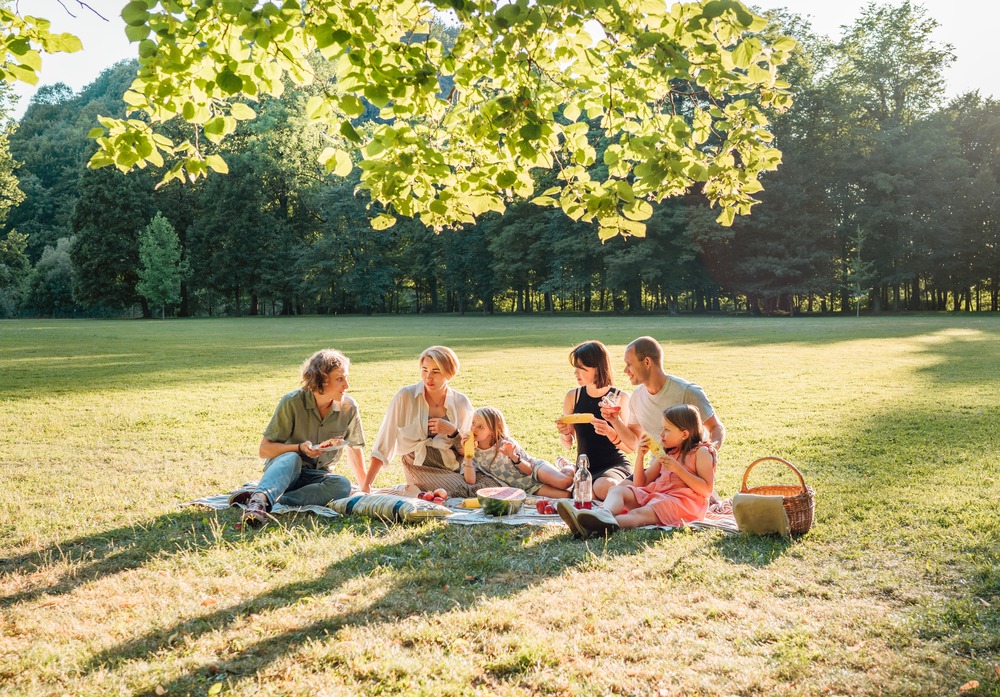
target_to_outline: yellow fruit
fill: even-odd
[[[563,424],[581,424],[592,423],[596,417],[592,414],[588,413],[575,413],[567,415],[560,418],[559,422]]]
[[[465,458],[472,459],[475,455],[475,441],[473,435],[470,433],[463,442],[463,454]]]
[[[666,453],[658,439],[647,434],[649,447],[648,448],[651,455],[655,458],[665,457]]]
[[[467,498],[462,501],[458,506],[459,508],[470,509],[480,508],[480,504],[477,498]]]

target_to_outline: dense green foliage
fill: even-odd
[[[918,7],[907,3],[867,8],[838,42],[814,34],[801,18],[778,12],[760,33],[765,43],[790,34],[799,42],[783,75],[795,87],[795,105],[770,125],[785,158],[781,169],[766,175],[761,205],[726,229],[699,195],[680,196],[652,206],[645,239],[615,237],[601,245],[597,226],[524,201],[510,204],[503,215],[487,212],[477,224],[431,234],[420,224],[402,217],[393,228],[372,230],[370,220],[384,210],[363,191],[358,168],[345,179],[328,174],[316,161],[328,144],[322,127],[308,119],[308,105],[336,75],[324,61],[315,63],[317,83],[257,102],[255,119],[244,121],[214,150],[228,162],[229,174],[155,189],[165,170],[152,168],[123,177],[81,173],[95,146],[85,138],[96,113],[115,114],[137,68],[135,62],[116,65],[78,95],[58,87],[38,93],[9,145],[27,198],[11,211],[5,230],[28,234],[25,255],[35,265],[45,248],[76,233],[77,302],[89,313],[121,312],[134,304],[139,231],[159,209],[175,229],[193,271],[176,310],[183,315],[459,311],[700,311],[801,312],[922,309],[1000,311],[1000,102],[971,93],[942,105],[942,72],[950,60],[950,51],[932,40],[933,24]],[[596,120],[588,142],[598,157],[590,169],[595,180],[604,177],[610,139],[599,137]],[[14,308],[28,314],[74,311],[71,304],[37,304],[21,290]],[[353,123],[361,132],[386,123],[370,101]],[[453,30],[435,24],[436,37],[445,45],[456,37]],[[555,179],[538,172],[533,186],[543,191]],[[101,267],[115,279],[89,279]]]
[[[228,168],[224,157],[205,144],[222,143],[244,121],[254,119],[261,96],[281,97],[288,82],[317,87],[305,107],[305,117],[320,129],[329,145],[317,154],[328,170],[344,177],[355,168],[349,149],[359,157],[360,187],[385,208],[371,223],[381,230],[395,223],[396,216],[415,217],[436,230],[474,223],[488,211],[503,212],[511,200],[528,198],[599,226],[600,238],[643,234],[654,203],[695,189],[721,210],[717,219],[724,224],[751,210],[761,174],[776,169],[781,153],[772,147],[766,110],[788,106],[787,84],[776,75],[796,42],[782,37],[749,36],[767,24],[736,0],[693,0],[688,2],[577,0],[403,0],[357,7],[353,0],[260,1],[246,0],[130,0],[121,12],[129,39],[138,42],[140,71],[124,98],[135,118],[103,118],[95,134],[100,149],[89,162],[93,167],[115,166],[124,171],[174,160],[163,181],[193,179]],[[365,101],[377,108],[380,119],[359,128],[356,119],[366,112]],[[590,141],[601,136],[609,141],[602,158],[606,168],[593,169],[599,155]],[[548,172],[553,178],[539,196],[532,171]],[[454,27],[453,40],[442,41],[433,28],[444,21]],[[178,122],[181,137],[173,138],[160,125]]]

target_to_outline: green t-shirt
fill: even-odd
[[[330,438],[342,437],[350,446],[365,446],[364,435],[357,404],[349,395],[345,395],[338,411],[335,407],[322,420],[312,391],[303,388],[285,395],[279,402],[270,421],[263,434],[265,438],[278,443],[295,444],[310,441],[314,446]],[[322,453],[314,460],[303,458],[317,469],[332,470],[341,457],[344,448]]]

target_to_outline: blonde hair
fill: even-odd
[[[349,369],[350,360],[341,352],[333,349],[321,349],[304,361],[301,367],[301,380],[304,388],[323,394],[328,379],[329,373],[338,368]]]
[[[494,407],[487,406],[477,409],[474,413],[474,417],[482,418],[493,435],[493,441],[490,446],[496,445],[501,439],[509,437],[505,418],[502,412]]]
[[[420,355],[418,362],[419,366],[425,358],[430,358],[435,365],[439,368],[448,380],[458,375],[460,367],[458,358],[452,349],[444,346],[431,346],[424,350]]]

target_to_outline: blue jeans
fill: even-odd
[[[264,472],[255,492],[265,493],[270,507],[276,502],[288,506],[325,505],[332,500],[347,497],[351,490],[351,483],[346,477],[321,470],[304,467],[304,461],[294,452],[288,452],[272,459],[266,464]]]

